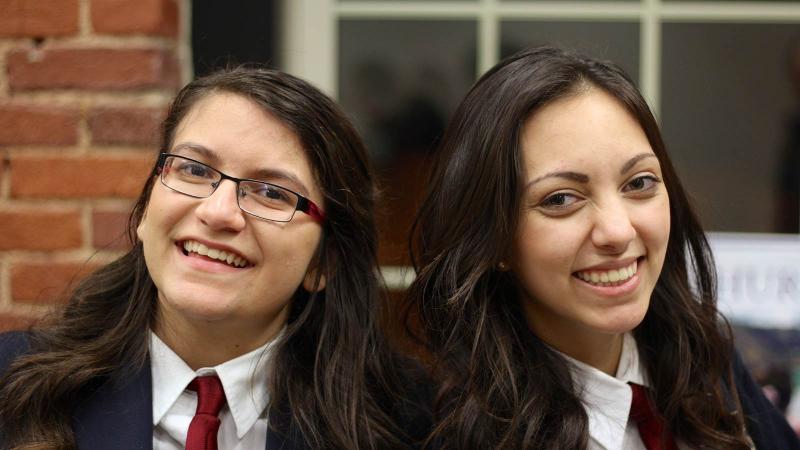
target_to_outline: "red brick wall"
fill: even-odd
[[[124,227],[128,212],[154,159],[159,122],[172,95],[188,75],[188,32],[183,28],[190,0],[0,0],[0,227],[0,331],[27,326],[61,301],[67,288],[81,276],[118,256],[124,247]]]

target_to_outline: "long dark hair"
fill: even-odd
[[[436,374],[441,382],[436,404],[440,420],[430,440],[455,449],[509,448],[566,449],[585,448],[588,442],[587,417],[565,360],[530,332],[521,309],[519,289],[513,274],[496,268],[513,244],[519,222],[524,166],[519,142],[524,121],[547,103],[590,87],[604,90],[617,99],[638,120],[659,160],[670,201],[671,228],[665,263],[645,318],[634,333],[653,388],[655,403],[676,437],[693,448],[748,448],[741,415],[729,412],[739,402],[730,380],[732,349],[729,326],[717,313],[715,294],[715,269],[707,242],[667,154],[656,120],[630,78],[617,66],[548,47],[526,50],[501,62],[480,78],[459,106],[446,131],[435,158],[427,194],[412,231],[412,252],[417,276],[408,293],[413,312],[419,315],[421,337],[434,357]]]
[[[336,448],[353,449],[404,448],[404,439],[388,409],[390,394],[396,393],[397,360],[391,355],[378,327],[384,297],[377,273],[377,240],[373,213],[375,190],[364,144],[344,114],[332,100],[307,83],[292,76],[272,70],[239,67],[195,80],[178,93],[163,124],[161,152],[170,150],[176,127],[199,100],[215,92],[233,93],[248,98],[292,129],[303,145],[323,195],[326,220],[316,258],[327,283],[324,291],[314,295],[299,287],[292,302],[289,321],[271,365],[272,375],[270,390],[272,407],[291,415],[298,432],[311,448]],[[102,381],[116,378],[145,366],[148,356],[148,337],[156,316],[156,289],[145,267],[141,243],[135,238],[135,230],[142,219],[155,179],[154,167],[133,209],[128,223],[132,249],[120,259],[94,273],[79,285],[55,323],[31,331],[31,354],[16,359],[3,380],[0,392],[0,425],[10,447],[31,447],[38,443],[55,448],[75,447],[69,416],[82,391]]]

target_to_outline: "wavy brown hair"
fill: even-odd
[[[332,100],[302,80],[274,70],[239,67],[195,80],[178,93],[163,124],[161,152],[170,150],[176,127],[199,100],[216,92],[234,93],[249,99],[294,131],[302,144],[323,194],[326,219],[316,257],[327,283],[323,292],[311,294],[300,287],[293,298],[288,325],[274,356],[270,389],[272,407],[290,414],[298,432],[311,448],[369,449],[406,448],[408,440],[396,422],[400,377],[405,365],[389,349],[378,326],[385,298],[377,272],[377,240],[374,218],[375,188],[364,145],[348,119]],[[0,383],[0,433],[11,448],[75,448],[70,416],[83,391],[105,381],[118,379],[145,366],[148,359],[148,341],[157,311],[156,289],[145,266],[141,244],[134,233],[142,218],[156,177],[154,167],[130,216],[128,234],[133,246],[127,254],[89,276],[77,288],[55,322],[30,331],[31,352],[16,359]]]
[[[524,165],[519,137],[526,119],[554,100],[578,93],[588,87],[604,90],[618,100],[639,122],[660,162],[670,201],[671,226],[666,260],[643,322],[634,331],[644,364],[652,380],[655,404],[676,437],[693,448],[749,449],[741,415],[728,409],[739,401],[730,376],[733,350],[729,327],[716,311],[715,270],[709,246],[668,157],[656,120],[630,78],[618,66],[547,47],[526,50],[501,62],[480,78],[458,108],[447,129],[434,160],[427,195],[412,231],[412,254],[418,276],[408,292],[412,311],[419,314],[421,337],[432,354],[440,384],[436,407],[439,423],[429,440],[450,449],[582,449],[588,445],[588,420],[565,359],[531,333],[523,316],[519,286],[512,273],[497,270],[497,266],[513,245],[520,217]]]

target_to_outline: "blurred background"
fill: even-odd
[[[504,57],[534,44],[556,44],[617,62],[637,81],[662,125],[667,146],[714,245],[719,266],[721,306],[736,326],[737,344],[756,375],[780,406],[786,409],[793,386],[800,384],[800,75],[800,5],[797,1],[569,0],[241,0],[233,3],[204,0],[0,0],[0,331],[28,326],[63,298],[64,291],[82,275],[120,255],[127,245],[123,234],[128,211],[153,161],[158,145],[158,124],[173,93],[192,77],[229,64],[258,61],[305,78],[339,100],[364,137],[378,169],[381,186],[381,261],[389,286],[398,298],[408,277],[407,234],[422,193],[427,159],[453,110],[478,76]]]

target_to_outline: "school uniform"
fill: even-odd
[[[148,360],[147,364],[122,382],[106,382],[86,390],[72,415],[72,426],[79,450],[169,450],[182,447],[185,440],[185,429],[181,430],[183,421],[187,429],[196,400],[193,393],[184,390],[196,373],[181,365],[182,361],[157,337],[151,341],[151,352],[159,361]],[[265,389],[265,371],[260,371],[271,350],[268,345],[251,353],[216,367],[201,370],[201,375],[213,372],[220,377],[227,396],[233,397],[232,406],[227,406],[220,415],[221,424],[220,450],[262,448],[269,450],[297,450],[309,448],[288,413],[267,406],[268,396]],[[21,332],[0,334],[0,376],[14,358],[28,351],[29,346],[26,334]],[[413,436],[424,436],[430,428],[429,416],[415,413],[399,424],[411,427],[407,432]],[[244,382],[238,376],[253,376],[254,383]],[[154,397],[153,377],[160,382]],[[0,434],[0,449],[4,448],[4,439]],[[250,385],[263,385],[251,390]]]
[[[616,374],[612,376],[563,354],[571,366],[571,372],[588,417],[589,444],[587,450],[646,450],[636,423],[630,416],[633,399],[631,384],[650,388],[650,380],[641,361],[634,337],[629,333],[624,335],[620,360]],[[737,354],[734,360],[734,380],[746,417],[747,432],[758,450],[800,450],[800,443],[785,420],[777,410],[763,395],[761,390],[751,378]],[[678,440],[677,445],[678,450],[691,450]]]

